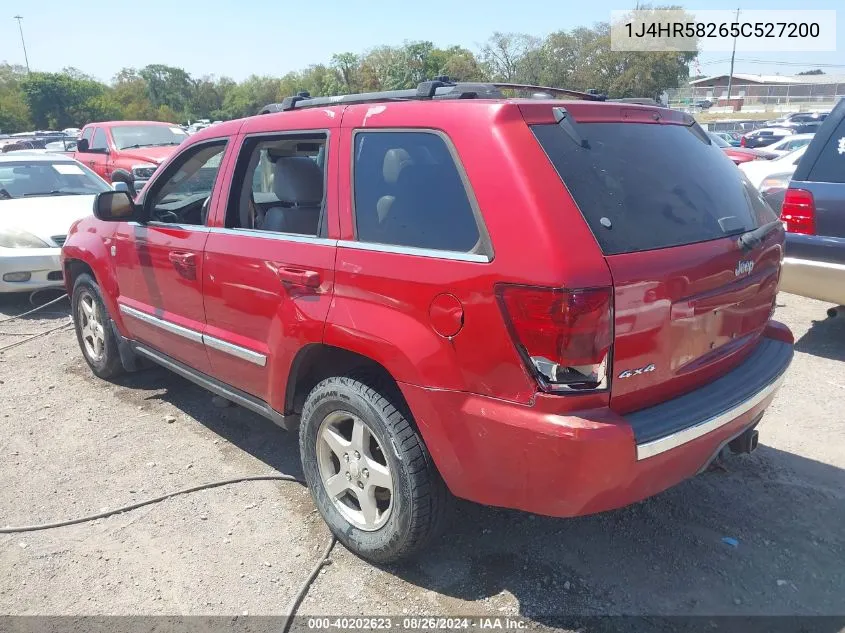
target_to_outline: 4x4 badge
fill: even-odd
[[[655,371],[656,367],[654,364],[649,364],[643,367],[624,371],[619,374],[618,378],[622,379]]]

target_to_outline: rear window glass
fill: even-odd
[[[588,147],[583,147],[558,124],[532,126],[533,132],[576,202],[605,254],[618,254],[656,249],[713,240],[752,229],[776,217],[759,198],[759,194],[718,146],[703,142],[691,129],[684,126],[635,123],[588,123],[574,125]]]
[[[813,182],[845,183],[845,118],[843,118],[823,149],[813,167],[807,180]]]

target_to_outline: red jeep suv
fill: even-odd
[[[609,101],[599,95],[556,90],[570,99],[511,98],[500,85],[450,83],[442,78],[410,90],[326,98],[291,97],[250,118],[222,123],[193,135],[159,168],[136,201],[120,190],[99,194],[93,216],[74,226],[62,252],[80,350],[95,374],[106,379],[149,359],[286,428],[298,428],[303,469],[317,508],[338,539],[366,560],[393,561],[423,548],[443,523],[453,497],[564,518],[633,504],[697,474],[725,452],[749,452],[757,446],[756,426],[780,385],[793,356],[791,331],[772,319],[783,254],[784,228],[743,175],[687,114],[657,107]]]

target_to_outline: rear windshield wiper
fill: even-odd
[[[782,226],[781,220],[777,220],[761,226],[756,229],[744,233],[737,239],[737,244],[743,251],[747,252],[755,248],[774,230]]]

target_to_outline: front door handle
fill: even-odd
[[[280,267],[276,269],[279,278],[283,283],[310,288],[318,288],[321,284],[321,277],[318,271],[306,270],[290,267]]]
[[[168,255],[170,262],[177,266],[194,267],[196,266],[196,255],[193,253],[171,251]]]

